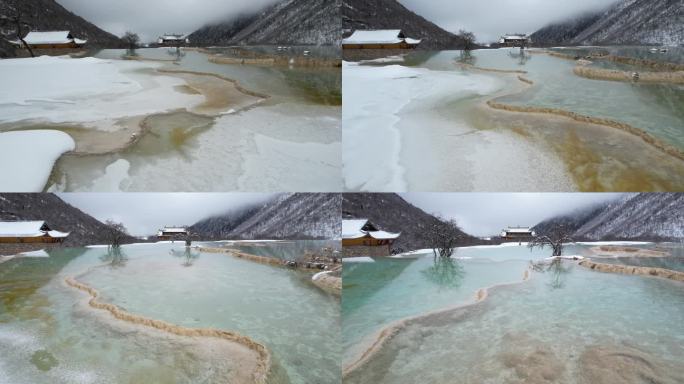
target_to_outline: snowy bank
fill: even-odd
[[[370,257],[350,257],[348,258],[343,258],[342,261],[345,262],[354,262],[371,263],[376,261]]]
[[[397,125],[402,118],[398,115],[411,104],[416,104],[418,109],[427,109],[443,103],[478,95],[490,94],[500,88],[499,81],[490,77],[446,71],[434,71],[422,68],[411,68],[398,65],[378,66],[366,66],[355,63],[343,62],[343,170],[346,188],[352,190],[395,191],[407,191],[407,184],[404,177],[404,170],[400,164],[400,156],[402,149],[402,135]]]
[[[104,60],[90,57],[77,59],[66,57],[44,57],[0,60],[0,82],[3,86],[0,92],[0,122],[4,123],[28,120],[53,123],[77,123],[105,130],[116,129],[115,120],[125,117],[145,115],[198,105],[206,99],[202,96],[182,92],[179,88],[187,84],[184,80],[171,76],[153,75],[153,70],[161,65],[156,63],[115,60]]]
[[[42,192],[52,171],[54,164],[62,154],[75,149],[75,142],[68,134],[53,130],[33,130],[29,131],[16,131],[0,133],[0,175],[0,189],[4,192]]]

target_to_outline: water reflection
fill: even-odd
[[[518,62],[517,63],[518,65],[523,66],[529,61],[532,59],[532,55],[531,55],[525,52],[527,51],[520,49],[522,50],[509,50],[508,53],[509,57],[513,59]]]
[[[128,260],[128,258],[123,250],[120,246],[109,246],[106,253],[101,256],[99,259],[113,268],[120,268],[125,267]]]
[[[473,55],[471,51],[467,51],[463,50],[464,51],[460,51],[457,61],[461,63],[471,65],[475,65],[477,61],[477,56]]]
[[[182,259],[181,265],[188,267],[192,266],[195,262],[200,257],[200,253],[196,251],[194,253],[191,247],[186,246],[184,250],[185,251],[171,250],[170,253],[173,256]]]
[[[570,271],[570,267],[567,267],[563,265],[562,259],[556,257],[552,262],[547,264],[543,262],[539,263],[531,263],[532,269],[536,272],[545,273],[549,272],[549,282],[546,284],[553,290],[560,289],[564,287],[567,279],[567,275]]]
[[[430,267],[421,271],[423,275],[427,280],[441,288],[450,289],[457,288],[462,284],[465,273],[463,266],[456,260],[451,258],[436,257]]]
[[[175,61],[179,61],[186,56],[186,55],[185,51],[179,48],[174,48],[172,49],[167,49],[166,54],[169,56],[173,57]]]

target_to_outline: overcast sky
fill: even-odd
[[[154,235],[158,229],[167,225],[191,225],[202,219],[224,213],[251,203],[266,201],[275,195],[269,194],[239,193],[67,193],[58,195],[64,200],[101,221],[111,219],[124,224],[132,235],[139,236]]]
[[[551,22],[562,20],[569,16],[592,10],[602,9],[618,0],[399,0],[404,6],[449,31],[454,32],[464,29],[476,33],[477,41],[485,43],[495,41],[502,35],[508,33],[531,33]]]
[[[190,34],[207,23],[220,21],[247,11],[255,11],[268,4],[274,3],[278,0],[57,0],[63,7],[95,24],[102,29],[119,36],[130,30],[139,34],[143,42],[151,42],[163,33],[179,33]]]
[[[594,194],[590,193],[506,193],[408,193],[400,195],[407,201],[429,213],[438,214],[446,218],[456,219],[458,223],[465,232],[475,236],[488,236],[497,234],[503,229],[509,226],[533,226],[545,219],[583,207],[617,198],[622,194],[598,193]]]

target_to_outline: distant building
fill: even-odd
[[[52,31],[50,32],[29,32],[23,40],[33,49],[53,49],[80,48],[88,41],[75,38],[69,31]],[[22,47],[23,43],[19,40],[11,42],[15,45]]]
[[[13,221],[11,222],[0,222],[0,243],[61,243],[70,234],[51,229],[45,221]]]
[[[175,240],[184,239],[188,234],[187,228],[183,227],[165,227],[159,230],[157,236],[158,240]]]
[[[529,37],[525,34],[513,34],[509,35],[502,36],[499,42],[500,45],[506,47],[528,47],[531,41]]]
[[[421,42],[421,40],[413,39],[408,37],[399,29],[391,30],[356,30],[347,38],[342,41],[343,49],[412,49],[417,47]]]
[[[501,237],[506,240],[523,241],[531,240],[537,234],[528,227],[510,227],[503,230],[501,234]]]
[[[165,35],[158,37],[158,44],[161,46],[176,47],[185,45],[190,43],[190,40],[182,34],[165,34]]]
[[[389,256],[390,252],[390,248],[393,243],[400,235],[400,233],[392,233],[379,230],[376,226],[366,219],[355,219],[351,220],[343,220],[342,229],[342,245],[345,255],[385,256]]]

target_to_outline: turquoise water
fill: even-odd
[[[424,313],[474,301],[478,290],[492,285],[522,281],[529,262],[547,256],[548,252],[538,251],[531,252],[524,246],[493,248],[470,248],[458,249],[453,260],[435,261],[431,253],[416,256],[416,258],[375,258],[373,262],[350,262],[345,259],[343,272],[342,323],[342,338],[345,362],[348,363],[367,347],[368,343],[374,341],[375,334],[395,321]]]
[[[684,358],[684,285],[661,279],[594,272],[564,261],[562,268],[534,274],[530,281],[491,290],[488,299],[476,305],[424,317],[411,322],[361,369],[353,372],[344,383],[599,383],[636,383],[651,382],[676,383],[684,381],[684,370],[680,363]],[[471,254],[479,253],[484,258],[497,258],[489,254],[491,249],[470,250]],[[490,273],[500,269],[495,263],[489,263]],[[346,326],[347,314],[343,303],[343,330]],[[422,295],[416,290],[423,301],[432,301],[432,296]]]
[[[476,50],[471,53],[471,58],[465,61],[479,67],[503,70],[516,70],[529,72],[524,76],[536,82],[534,86],[520,94],[502,98],[501,101],[512,104],[562,109],[593,117],[606,118],[629,124],[641,129],[662,140],[684,151],[684,85],[638,84],[587,79],[577,76],[572,72],[576,62],[539,53],[535,54],[525,53],[521,55],[519,49],[498,49],[496,50]],[[434,70],[459,70],[454,63],[464,60],[461,51],[442,51],[438,52],[415,52],[406,57],[405,65],[418,66]]]
[[[225,242],[207,243],[208,246],[227,248],[234,249],[253,255],[269,257],[291,261],[301,260],[306,254],[315,254],[320,255],[332,253],[328,252],[324,252],[324,249],[339,251],[340,245],[340,241],[315,240],[310,241],[287,241],[265,242]]]
[[[140,58],[170,60],[179,60],[175,63],[163,63],[168,69],[196,71],[219,74],[229,78],[239,80],[241,85],[250,90],[268,94],[274,98],[274,102],[283,102],[294,101],[317,104],[337,106],[341,104],[341,79],[342,73],[340,68],[293,68],[245,65],[216,64],[208,61],[209,55],[200,52],[183,50],[179,57],[175,49],[161,48],[153,49],[139,49],[135,51]],[[119,59],[126,54],[126,50],[102,50],[94,56],[105,59]]]
[[[684,47],[665,47],[668,51],[664,53],[659,52],[655,53],[650,51],[653,48],[661,49],[663,47],[633,46],[608,46],[606,47],[577,47],[558,49],[551,49],[559,52],[577,55],[586,55],[594,51],[599,50],[615,56],[620,56],[664,62],[673,63],[684,63]]]
[[[605,257],[593,256],[595,261],[602,263],[649,267],[661,268],[684,272],[684,245],[677,243],[666,243],[658,245],[657,250],[667,252],[668,256],[660,257]],[[638,248],[653,249],[652,245],[630,245],[631,248]]]
[[[116,260],[108,259],[106,248],[78,249],[51,251],[48,259],[16,259],[0,265],[0,349],[13,348],[21,352],[0,357],[0,373],[6,373],[10,383],[71,383],[75,382],[176,383],[213,382],[219,374],[235,369],[227,353],[196,338],[173,337],[159,332],[130,327],[105,313],[76,303],[84,299],[86,294],[64,285],[63,278],[80,274],[79,280],[99,290],[104,301],[115,303],[129,312],[193,328],[210,327],[237,331],[262,343],[272,352],[274,360],[286,374],[289,383],[339,383],[339,301],[312,286],[309,274],[250,262],[221,254],[206,254],[187,249],[181,244],[156,244],[123,246],[123,257]],[[45,371],[35,370],[33,360],[50,368]],[[84,377],[80,382],[73,377]]]

